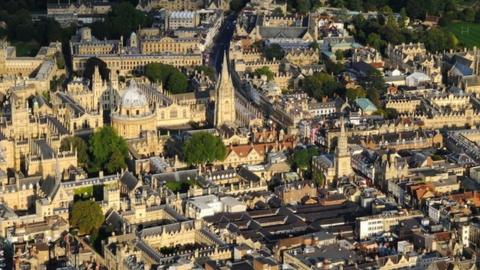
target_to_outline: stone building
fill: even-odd
[[[317,188],[313,182],[307,181],[301,181],[297,182],[288,183],[275,188],[275,192],[280,199],[284,204],[296,204],[306,199],[311,198],[315,199],[317,196]]]
[[[138,36],[134,32],[130,37],[127,47],[123,45],[124,41],[122,36],[119,40],[99,40],[91,34],[91,29],[85,27],[80,29],[77,33],[70,41],[70,47],[72,58],[72,66],[74,71],[84,71],[87,60],[92,57],[96,57],[105,62],[109,70],[115,70],[122,75],[143,72],[146,65],[150,63],[162,63],[172,65],[176,67],[193,66],[201,65],[204,61],[200,50],[199,39],[191,38],[162,37],[158,36]]]
[[[150,107],[146,97],[140,92],[135,81],[131,80],[127,89],[123,94],[121,101],[116,111],[111,114],[112,127],[116,129],[119,135],[127,139],[140,137],[140,134],[144,131],[156,131],[157,126],[156,121],[156,114]]]

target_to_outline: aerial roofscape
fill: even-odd
[[[479,268],[480,240],[480,9],[478,1],[308,0],[56,0],[50,1],[0,0],[0,269],[31,270],[227,270],[464,269],[473,270]]]

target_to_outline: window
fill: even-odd
[[[177,111],[176,110],[172,110],[170,113],[170,118],[173,118],[171,119],[176,118],[177,118]]]

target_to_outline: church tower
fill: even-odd
[[[345,128],[343,116],[342,115],[340,124],[341,128],[340,134],[338,138],[338,142],[335,154],[335,162],[336,176],[339,177],[348,176],[352,174],[351,159],[350,154],[348,150],[348,137],[345,131]]]
[[[91,86],[94,98],[93,98],[92,102],[93,102],[90,107],[89,110],[98,110],[99,104],[101,102],[101,98],[104,88],[104,83],[101,76],[98,65],[94,67],[94,72],[92,76],[92,79]]]
[[[214,123],[217,128],[223,125],[233,125],[236,119],[235,104],[235,92],[231,77],[228,69],[227,50],[225,52],[223,60],[222,69],[221,73],[217,82],[215,94],[215,116]]]

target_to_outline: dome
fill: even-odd
[[[125,92],[122,97],[122,103],[121,103],[123,107],[135,107],[148,106],[147,98],[140,91],[135,81],[131,80]]]

